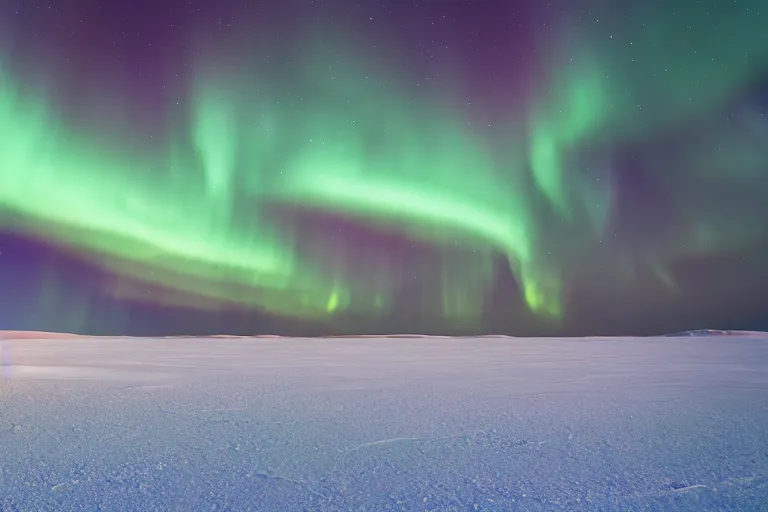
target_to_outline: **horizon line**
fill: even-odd
[[[313,336],[309,335],[297,336],[291,336],[270,334],[246,335],[223,334],[195,335],[180,334],[176,335],[146,336],[114,335],[94,335],[58,332],[23,330],[0,330],[0,339],[64,339],[87,338],[149,338],[168,339],[191,338],[222,338],[226,339],[241,338],[283,339],[302,338],[337,339],[354,339],[358,338],[373,339],[389,338],[394,339],[446,339],[469,338],[526,338],[530,339],[543,338],[620,338],[625,337],[636,338],[659,337],[733,336],[763,335],[768,333],[763,331],[702,329],[689,330],[670,333],[662,333],[654,335],[597,335],[575,336],[520,336],[504,334],[462,335],[453,336],[408,333],[388,334],[365,334],[323,335]]]

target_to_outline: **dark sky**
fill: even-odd
[[[199,1],[15,1],[0,5],[0,328],[136,335],[202,334],[497,333],[520,335],[636,335],[700,328],[768,330],[768,10],[757,1],[612,2],[597,0],[563,2],[478,0],[209,2]]]

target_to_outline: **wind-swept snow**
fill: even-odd
[[[532,339],[516,338],[431,339],[75,338],[47,339],[41,332],[38,339],[3,339],[2,350],[3,378],[0,382],[0,511],[93,510],[115,511],[192,510],[324,511],[757,510],[768,502],[768,338],[762,333],[700,337]]]

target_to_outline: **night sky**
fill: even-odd
[[[15,0],[0,4],[0,328],[134,335],[255,334],[311,335],[393,333],[553,335],[640,335],[699,328],[768,330],[768,9],[763,0],[608,1],[420,0],[276,0],[262,3],[224,0]]]

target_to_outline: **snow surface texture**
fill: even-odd
[[[2,341],[3,376],[0,380],[0,511],[337,511],[473,511],[632,510],[759,511],[768,507],[768,334],[753,333],[730,336],[546,339],[498,338],[387,339],[103,338],[9,339]]]

